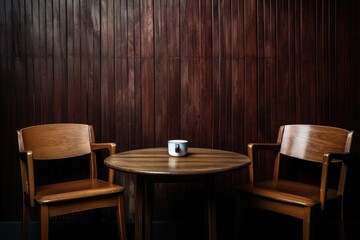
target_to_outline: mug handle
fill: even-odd
[[[179,144],[175,144],[175,152],[178,153],[180,152],[180,148]]]

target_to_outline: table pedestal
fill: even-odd
[[[199,176],[161,177],[157,178],[152,176],[137,175],[136,184],[136,193],[135,220],[135,240],[143,240],[141,239],[152,240],[152,217],[153,195],[153,189],[154,183],[179,182],[202,182],[206,183],[207,187],[206,195],[207,201],[207,235],[209,240],[216,240],[217,231],[216,230],[216,200],[215,177],[214,175]]]

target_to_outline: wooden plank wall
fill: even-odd
[[[356,0],[337,0],[323,1],[301,0],[57,0],[0,0],[0,77],[2,158],[0,162],[1,180],[1,220],[20,219],[21,201],[19,171],[17,156],[16,130],[29,125],[58,122],[80,122],[93,124],[98,141],[115,141],[118,145],[118,151],[153,146],[165,146],[169,138],[187,138],[192,146],[220,148],[246,153],[246,143],[254,141],[275,141],[279,125],[290,123],[311,123],[331,125],[360,131],[359,109],[360,105],[360,46],[360,2]],[[159,208],[155,214],[158,219],[167,219],[166,212],[178,204],[178,197],[194,193],[196,199],[201,198],[191,186],[184,184],[179,192],[171,186],[157,186]],[[231,206],[226,198],[236,182],[243,180],[243,173],[220,176],[219,183],[229,186],[219,193],[219,202]],[[133,183],[131,176],[124,176],[120,179],[131,188]],[[355,139],[354,155],[359,156],[359,141]],[[185,216],[191,200],[183,208]],[[226,212],[231,207],[221,207]]]

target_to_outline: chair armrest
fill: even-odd
[[[32,154],[30,151],[20,151],[19,153],[19,157],[21,161],[26,163],[28,158],[28,156]]]
[[[350,154],[348,153],[327,153],[325,154],[324,155],[324,160],[325,162],[327,158],[330,163],[333,159],[337,160],[340,160],[346,163],[348,162],[350,158]]]
[[[324,210],[325,201],[327,197],[328,182],[329,174],[329,167],[333,160],[338,160],[342,161],[345,165],[341,168],[340,177],[338,188],[338,192],[339,194],[343,194],[345,185],[346,173],[347,164],[350,158],[350,154],[348,153],[325,153],[323,157],[323,162],[321,179],[320,190],[320,197],[321,209]]]
[[[26,193],[29,197],[29,202],[31,206],[35,206],[35,202],[34,198],[35,192],[35,180],[34,173],[33,156],[32,151],[20,151],[19,153],[22,184],[23,192],[24,196],[24,198]]]
[[[91,143],[91,150],[95,151],[96,150],[102,150],[107,149],[109,151],[109,155],[112,155],[116,153],[116,144],[114,143]]]
[[[252,151],[265,150],[279,151],[280,149],[280,144],[278,143],[249,143],[248,146],[248,151]]]
[[[112,155],[116,153],[116,144],[114,143],[91,143],[91,150],[95,151],[98,150],[102,150],[107,149],[109,151],[109,155]],[[115,172],[114,170],[109,168],[108,179],[108,180],[110,183],[114,183],[115,177]]]
[[[254,167],[253,163],[254,159],[254,152],[260,150],[268,150],[273,151],[275,152],[280,150],[280,144],[278,143],[249,143],[248,146],[248,156],[251,161],[251,162],[248,169],[249,173],[249,181],[251,184],[254,183]]]

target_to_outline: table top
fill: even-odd
[[[188,148],[188,155],[181,157],[173,157],[168,155],[167,148],[163,147],[164,148],[148,148],[121,152],[107,157],[104,162],[107,167],[124,172],[140,174],[161,175],[192,175],[211,174],[235,170],[245,167],[251,163],[248,157],[239,153],[229,151],[205,148]]]

